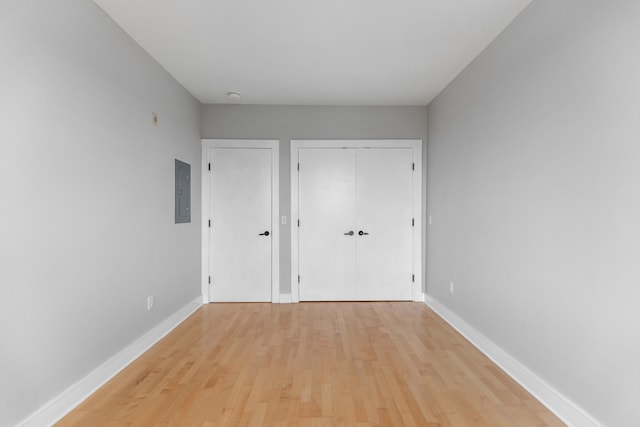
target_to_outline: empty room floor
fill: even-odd
[[[564,424],[424,304],[408,302],[345,302],[341,303],[255,304],[205,304],[184,322],[59,422],[58,426],[379,426],[559,426]]]

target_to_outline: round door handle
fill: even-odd
[[[367,232],[362,231],[364,230],[360,230],[358,233],[358,235],[362,236],[365,235],[369,235],[369,233]]]
[[[269,236],[270,234],[270,232],[268,231],[263,232],[265,233],[261,233],[258,235],[263,236]]]
[[[350,231],[343,234],[346,235],[353,236],[354,235],[354,231],[353,230],[350,230]]]

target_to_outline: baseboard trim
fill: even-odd
[[[424,302],[445,321],[455,329],[518,383],[530,393],[566,424],[573,427],[605,427],[575,403],[563,395],[526,367],[475,329],[438,301],[424,293]]]
[[[279,302],[282,304],[288,304],[292,303],[292,294],[290,293],[286,293],[288,294],[280,294],[280,297]]]
[[[68,388],[24,420],[18,424],[18,427],[33,427],[50,426],[54,424],[76,407],[108,381],[180,324],[202,305],[202,296],[198,297],[184,306],[171,316],[142,336],[138,340],[122,350],[79,381]]]

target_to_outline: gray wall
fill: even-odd
[[[428,294],[437,299],[602,422],[610,426],[640,426],[640,286],[640,118],[640,2],[633,0],[609,2],[597,0],[536,0],[429,106],[429,208],[434,220],[428,232]],[[455,282],[455,294],[447,293],[449,279]]]
[[[281,225],[280,260],[281,293],[291,293],[290,202],[290,140],[298,139],[423,139],[423,161],[426,166],[426,107],[341,107],[289,106],[212,105],[205,105],[202,109],[202,138],[226,139],[276,139],[280,141],[280,216],[286,215],[289,220],[286,225]],[[423,235],[423,247],[427,244]],[[423,185],[424,192],[427,185]]]
[[[0,239],[0,426],[14,425],[200,294],[200,149],[199,104],[90,0],[9,0],[0,4]],[[173,224],[174,157],[191,164],[194,178],[192,191],[193,213],[192,224]],[[146,296],[155,295],[155,309],[146,311]],[[159,127],[151,126],[152,111],[159,113]]]

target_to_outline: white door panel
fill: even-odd
[[[412,151],[408,149],[361,149],[357,151],[356,174],[356,183],[357,229],[358,233],[357,244],[356,270],[358,274],[357,287],[362,299],[375,300],[412,300]],[[360,231],[370,234],[359,235]]]
[[[299,174],[299,215],[301,219],[299,230],[299,270],[301,278],[300,295],[302,300],[312,301],[327,300],[351,300],[357,297],[354,257],[356,241],[355,237],[355,200],[353,196],[355,189],[355,179],[353,165],[355,161],[355,151],[343,149],[301,149],[299,153],[301,168]],[[344,235],[352,230],[354,235]]]
[[[298,210],[301,221],[298,237],[298,271],[301,277],[299,289],[300,300],[411,300],[413,292],[412,276],[413,260],[413,232],[412,228],[413,194],[412,150],[408,148],[300,148],[298,152],[300,167],[298,175]],[[352,230],[355,235],[344,235]]]
[[[210,180],[210,266],[209,270],[211,275],[210,300],[220,302],[264,302],[271,301],[271,194],[272,190],[271,175],[271,154],[269,149],[213,148],[210,152],[211,167]],[[269,237],[259,234],[269,231]]]

